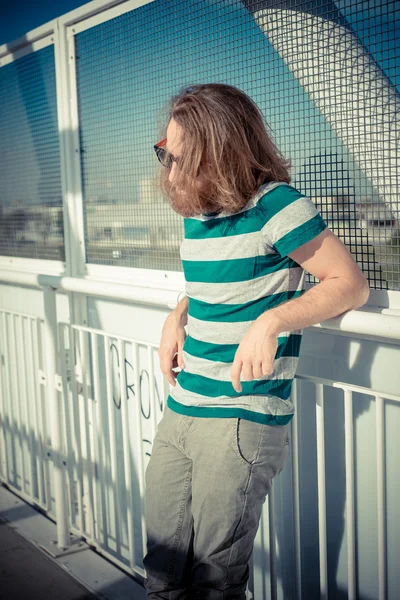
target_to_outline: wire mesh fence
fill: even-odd
[[[50,45],[0,67],[0,146],[1,150],[0,171],[0,255],[57,260],[64,260],[64,228],[62,206],[59,136],[57,120],[54,47]]]
[[[81,168],[87,263],[179,271],[179,248],[183,234],[182,221],[162,197],[157,184],[157,162],[152,148],[164,132],[168,100],[184,86],[211,81],[235,85],[250,95],[260,107],[283,154],[292,161],[292,185],[313,199],[330,228],[342,239],[368,277],[372,288],[400,290],[400,280],[399,71],[399,12],[397,0],[378,0],[371,4],[360,0],[332,1],[221,0],[199,1],[157,0],[75,34]],[[17,100],[1,104],[0,129],[5,160],[0,163],[2,181],[0,253],[18,256],[63,257],[63,230],[57,146],[53,50],[50,46],[0,69],[0,87],[4,97]],[[37,66],[35,83],[24,73],[32,61]]]

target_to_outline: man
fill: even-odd
[[[149,598],[244,599],[249,572],[249,562],[263,504],[273,477],[283,469],[289,440],[288,425],[293,415],[290,393],[299,353],[302,329],[366,303],[369,284],[342,243],[327,227],[311,201],[289,185],[288,163],[274,145],[256,105],[242,92],[224,84],[197,85],[184,91],[172,101],[166,138],[154,148],[164,168],[160,183],[174,210],[185,217],[185,237],[180,250],[188,294],[165,321],[159,352],[161,369],[172,386],[165,413],[158,429],[146,475],[146,519],[148,531],[148,552],[144,562],[147,574],[146,586]],[[303,294],[305,270],[321,281]],[[176,377],[174,367],[182,368]]]

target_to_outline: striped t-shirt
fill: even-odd
[[[291,388],[297,365],[301,341],[302,331],[283,332],[279,335],[273,373],[256,380],[241,382],[242,391],[237,393],[232,386],[231,369],[236,351],[244,335],[255,319],[267,310],[302,294],[304,290],[304,270],[287,255],[325,230],[326,225],[312,202],[286,183],[270,183],[263,186],[241,211],[232,215],[222,213],[184,219],[184,239],[181,246],[181,255],[186,283],[188,302],[187,336],[183,351],[185,367],[179,374],[168,398],[168,407],[181,414],[198,417],[235,417],[268,424],[287,424],[293,415],[293,406],[290,400]]]

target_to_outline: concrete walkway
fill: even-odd
[[[0,600],[48,600],[54,598],[58,600],[93,600],[97,597],[92,595],[63,569],[42,551],[20,535],[8,524],[0,521]]]
[[[0,485],[0,600],[146,600],[146,594],[143,587],[134,579],[91,548],[81,540],[74,538],[70,549],[65,553],[58,551],[56,542],[57,532],[55,523],[39,512],[3,485]]]

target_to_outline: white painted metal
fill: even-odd
[[[114,339],[106,335],[104,338],[104,356],[106,368],[107,405],[107,421],[110,443],[110,449],[111,479],[112,489],[115,490],[116,498],[116,508],[113,515],[115,530],[115,540],[117,553],[121,553],[120,520],[120,505],[119,490],[117,470],[117,449],[115,431],[115,419],[113,395],[112,382],[113,373],[110,358],[110,341]]]
[[[400,395],[388,394],[377,395],[376,391],[358,386],[333,381],[318,377],[314,377],[297,376],[298,380],[313,381],[317,385],[335,387],[343,390],[347,394],[355,392],[370,396],[376,398],[376,424],[377,436],[376,440],[377,454],[377,498],[378,502],[377,509],[378,531],[378,562],[379,584],[379,600],[386,600],[387,588],[387,578],[386,567],[387,563],[386,548],[386,482],[385,478],[384,413],[384,399],[395,401],[400,403]],[[349,548],[350,543],[348,540],[348,552],[352,551],[352,556],[348,557],[349,565],[349,598],[351,593],[355,593],[356,585],[355,581],[351,582],[351,578],[355,577],[355,573],[351,575],[351,570],[355,570],[355,562],[354,545],[351,543],[352,549]],[[352,479],[354,484],[354,472],[353,476],[346,480],[346,493],[348,498],[352,495],[351,484]],[[351,453],[346,445],[346,474],[352,459],[350,455]],[[347,517],[354,529],[354,513]],[[321,487],[320,478],[321,476],[319,471],[318,478],[318,487]],[[348,424],[350,415],[349,413],[346,417]],[[346,437],[351,432],[346,431]],[[351,510],[348,505],[347,510]]]
[[[124,267],[106,265],[92,264],[87,264],[87,279],[94,281],[111,281],[117,283],[134,283],[143,287],[147,287],[177,290],[182,294],[185,287],[185,282],[183,272],[176,272],[153,269],[142,269],[124,266]]]
[[[4,55],[0,59],[0,68],[15,61],[31,53],[42,49],[50,45],[52,45],[54,40],[53,35],[48,35],[48,36],[27,44],[22,47],[16,48],[15,50]],[[1,48],[0,50],[0,56],[1,54]]]
[[[352,421],[350,411],[351,403],[346,402],[346,463],[347,493],[348,503],[346,509],[347,513],[348,537],[349,592],[350,598],[354,596],[356,588],[355,558],[354,551],[354,518],[352,506],[354,501],[353,479],[351,463],[352,463],[351,453],[353,433],[351,429],[351,425]],[[79,512],[82,518],[88,512],[87,504],[92,504],[94,513],[98,513],[96,520],[97,528],[93,528],[93,534],[85,529],[91,529],[82,522],[70,527],[70,531],[80,535],[84,535],[88,537],[94,545],[108,557],[113,559],[107,551],[107,545],[105,542],[105,537],[101,540],[99,523],[101,513],[105,524],[106,520],[106,504],[104,493],[100,491],[97,496],[97,500],[95,500],[95,494],[86,501],[86,505],[83,505],[82,500],[84,496],[82,488],[79,489],[81,478],[80,473],[75,479],[78,486],[78,503],[80,503]],[[139,349],[140,341],[132,342],[132,340],[126,340],[132,344],[135,368],[135,387],[137,394],[137,401],[135,404],[138,415],[137,424],[138,422],[139,431],[134,443],[135,453],[139,462],[139,471],[140,475],[138,478],[141,499],[144,503],[144,476],[143,453],[141,446],[142,433],[140,430],[141,425],[140,414],[140,373],[137,367],[139,364]],[[380,505],[378,521],[379,521],[379,562],[381,597],[385,593],[386,585],[386,578],[385,571],[386,567],[385,538],[384,506],[384,473],[381,469],[380,476],[379,506]],[[322,559],[326,560],[326,547],[324,548],[326,541],[326,534],[324,534],[325,521],[325,516],[321,517],[325,511],[323,498],[325,482],[324,478],[325,476],[321,467],[324,461],[321,452],[322,446],[320,433],[323,432],[322,423],[322,411],[317,407],[319,427],[319,467],[318,471],[320,507],[319,511],[320,517],[320,545],[322,549]],[[294,494],[295,528],[296,562],[297,580],[297,592],[299,599],[301,596],[301,558],[300,533],[300,521],[298,489],[298,476],[296,477],[296,463],[298,468],[298,455],[294,463]],[[73,328],[77,334],[76,339],[74,344],[74,337],[75,333],[70,335],[70,344],[75,350],[76,361],[78,366],[76,376],[75,386],[83,383],[82,361],[78,359],[81,354],[83,345],[85,347],[83,332],[90,332],[91,338],[106,335],[100,330],[90,330],[86,328]],[[320,390],[319,395],[321,395],[322,386],[330,386],[339,388],[345,390],[346,398],[351,398],[351,392],[357,392],[375,396],[376,391],[366,389],[356,386],[314,377],[315,378],[305,378],[313,381],[320,386]],[[125,563],[121,560],[121,566],[127,570],[142,575],[144,571],[135,562],[137,559],[134,554],[134,540],[130,533],[129,550],[130,554],[129,559],[130,565],[130,569],[127,568]],[[79,424],[87,418],[84,410],[80,419],[74,416],[78,403],[78,388],[76,387],[74,407],[71,412],[75,425],[72,429],[79,432]],[[95,395],[99,396],[100,389],[101,385],[99,379],[99,375],[95,373],[96,369],[95,358],[97,353],[92,350],[91,355],[94,377],[93,382]],[[50,491],[48,482],[46,476],[44,482],[39,481],[41,470],[39,467],[38,474],[39,495],[45,484],[46,508],[49,509],[48,502],[49,504]],[[150,377],[150,384],[149,391],[150,392],[154,418],[157,401],[155,394],[154,378]],[[29,342],[28,347],[32,348],[32,344],[40,348],[40,320],[36,320],[36,339]],[[141,519],[141,523],[143,546],[143,554],[145,551],[145,508],[142,503]],[[93,433],[103,431],[108,428],[110,421],[101,424],[101,418],[97,414],[96,421],[100,426],[97,425]],[[43,420],[43,408],[39,410],[39,414],[42,421],[39,427],[36,424],[35,431],[39,428],[39,432],[45,432],[45,424]],[[151,372],[154,372],[153,352],[148,348],[147,353],[148,357],[148,361],[151,366]],[[75,452],[75,463],[78,470],[82,460],[82,456],[79,450]],[[377,459],[380,466],[384,457],[382,442],[378,442],[377,449],[381,448],[381,452]],[[296,438],[297,434],[296,425],[294,422],[293,449],[294,455],[296,458]],[[98,463],[98,476],[100,481],[104,481],[104,473],[101,472],[101,460]],[[11,322],[6,324],[6,344],[10,343],[8,331],[12,327]],[[33,356],[37,353],[29,350],[28,357],[28,361],[30,365],[34,362]],[[326,583],[326,574],[322,568],[321,572],[322,588]],[[8,356],[15,354],[15,347],[11,345],[7,351]],[[399,401],[398,396],[385,394],[386,398]],[[31,319],[31,326],[28,331],[28,337],[33,338],[32,333],[32,326],[34,322]],[[164,382],[164,397],[168,392],[168,385]],[[120,483],[114,479],[115,490],[119,488]],[[85,401],[89,401],[89,394],[85,391],[84,396]],[[39,361],[33,369],[39,372]],[[8,368],[7,373],[11,373],[10,369],[14,368],[12,363]],[[383,431],[378,425],[378,436],[380,431],[383,437]],[[33,501],[27,494],[23,494],[29,501]],[[274,594],[274,586],[277,584],[272,582],[272,594]],[[118,338],[119,347],[122,342],[122,338]],[[104,439],[103,441],[103,465],[104,463]],[[274,564],[272,561],[271,565],[272,573],[274,570]],[[126,442],[124,445],[124,455],[126,455]],[[68,370],[64,369],[64,376],[65,378]],[[92,443],[91,448],[96,446],[97,442]],[[96,453],[94,451],[89,453],[90,457]],[[7,375],[4,382],[7,388]],[[100,402],[97,402],[97,409],[98,411]],[[152,423],[152,431],[154,432],[154,423]],[[103,526],[103,533],[106,532],[105,526]],[[63,356],[63,348],[61,348],[61,356]],[[97,346],[97,340],[92,346]],[[156,345],[150,345],[154,349]],[[39,356],[35,360],[40,361]],[[92,472],[91,482],[94,476]],[[129,439],[132,445],[133,440]],[[71,463],[68,457],[67,462]],[[42,496],[42,502],[44,502],[43,495]],[[111,379],[108,375],[107,380]],[[74,384],[71,389],[74,390]],[[5,316],[3,313],[3,321]],[[120,353],[122,357],[124,353]],[[297,379],[305,379],[301,377]],[[99,508],[95,508],[96,504]]]
[[[320,596],[321,600],[327,600],[328,596],[328,586],[327,547],[326,518],[326,486],[325,465],[325,435],[324,412],[324,391],[322,383],[316,383],[316,417],[317,439],[317,459],[318,481],[318,510],[319,532],[319,553],[320,575]]]
[[[32,445],[30,410],[29,395],[29,385],[28,387],[29,376],[27,368],[27,351],[24,338],[24,325],[26,317],[19,315],[17,321],[17,328],[18,354],[21,366],[20,379],[21,400],[20,405],[22,420],[24,425],[26,441],[24,439],[21,446],[22,452],[22,461],[24,464],[24,458],[27,457],[29,461],[29,479],[23,475],[23,482],[22,489],[25,491],[26,482],[29,484],[29,495],[33,498],[34,468],[33,457],[34,457]],[[22,472],[24,473],[24,468]]]
[[[133,302],[147,305],[174,308],[181,296],[182,290],[177,288],[167,289],[160,287],[141,285],[129,285],[125,283],[114,283],[111,287],[109,281],[95,281],[86,277],[61,277],[50,275],[31,274],[20,271],[0,270],[0,281],[39,288],[48,285],[60,291],[73,292],[90,296]],[[400,320],[397,315],[361,310],[352,310],[339,317],[325,321],[315,327],[332,331],[361,334],[367,336],[373,336],[395,340],[400,340]]]
[[[65,263],[65,274],[72,275],[73,256],[76,251],[73,244],[73,237],[74,233],[71,229],[71,223],[70,214],[74,210],[71,197],[71,192],[74,188],[73,153],[71,134],[70,101],[69,100],[70,95],[69,82],[70,73],[69,70],[69,54],[65,28],[61,27],[59,21],[57,21],[54,37],[56,88],[57,110],[60,150],[60,161],[61,185],[63,201],[64,245],[66,262]]]
[[[89,399],[89,386],[88,382],[89,372],[89,351],[87,341],[87,333],[80,330],[78,331],[79,349],[79,354],[81,367],[82,383],[80,399],[80,419],[82,431],[83,447],[83,469],[84,473],[83,482],[85,493],[88,497],[85,523],[87,532],[92,539],[94,536],[94,519],[93,510],[94,502],[92,481],[93,483],[93,459],[91,451],[90,438],[91,421],[89,415],[89,409],[92,405],[91,397]]]
[[[71,326],[69,330],[70,335],[69,342],[73,358],[71,373],[72,377],[70,412],[71,418],[71,429],[74,473],[71,481],[70,479],[70,488],[72,496],[72,505],[76,520],[76,511],[78,514],[78,520],[74,522],[82,535],[84,533],[83,494],[83,476],[82,455],[81,446],[82,442],[81,437],[81,429],[79,403],[79,392],[81,380],[77,353],[78,349],[75,340],[75,332]],[[77,511],[75,509],[76,505]]]
[[[68,219],[71,251],[71,273],[76,276],[85,274],[85,264],[86,266],[85,247],[84,216],[81,169],[81,155],[79,131],[79,119],[77,85],[75,39],[69,39],[65,49],[68,53],[68,62],[69,66],[68,79],[68,84],[70,117],[67,130],[62,132],[62,135],[67,136],[68,143],[69,163],[69,167],[71,170],[71,176],[69,182],[70,187],[67,194]]]
[[[69,521],[73,520],[75,512],[74,507],[73,494],[69,484],[73,479],[72,473],[73,457],[71,451],[72,446],[70,433],[71,429],[70,424],[70,395],[68,387],[68,383],[71,379],[70,353],[65,342],[66,340],[66,335],[68,331],[67,327],[60,325],[58,329],[60,375],[62,382],[62,414],[63,426],[63,438],[65,442],[65,448],[63,464],[67,472],[67,492],[70,511],[70,516]]]
[[[156,413],[155,383],[154,370],[153,350],[150,345],[147,349],[149,373],[149,384],[150,400],[151,414],[152,434],[154,440],[157,424]]]
[[[114,532],[108,529],[110,518],[115,526],[115,547],[110,557],[117,555],[122,556],[121,515],[121,494],[124,485],[127,489],[128,537],[130,570],[143,577],[143,571],[135,555],[134,522],[132,495],[132,476],[130,456],[134,456],[139,466],[138,475],[139,490],[142,507],[140,518],[144,552],[146,548],[145,517],[143,506],[144,490],[144,477],[140,403],[140,374],[138,348],[139,344],[131,340],[113,336],[101,331],[73,325],[71,339],[75,336],[76,347],[75,354],[78,358],[83,355],[85,343],[90,353],[87,359],[87,366],[91,365],[91,377],[89,370],[86,375],[93,383],[93,398],[96,403],[96,419],[93,423],[93,450],[87,458],[82,454],[82,462],[87,462],[89,471],[93,474],[93,463],[97,461],[97,477],[103,488],[110,479],[105,471],[107,461],[105,449],[106,435],[109,439],[110,450],[108,456],[111,467],[111,488],[102,492],[93,480],[93,487],[97,494],[84,495],[83,514],[91,514],[87,503],[93,503],[94,521],[97,525],[91,534],[85,522],[74,523],[70,530],[84,536],[108,557]],[[130,414],[128,412],[126,378],[124,367],[127,347],[133,348],[133,364],[135,376],[136,410],[137,415],[135,432],[129,425]],[[112,380],[117,374],[110,355],[110,348],[114,343],[119,351],[119,362],[118,373],[120,380],[123,436],[121,445],[116,439],[116,408],[113,396]],[[118,450],[122,446],[123,450],[124,472],[124,484],[120,479],[117,462]],[[79,423],[75,423],[75,429],[84,435],[82,422],[89,417],[91,412],[81,409]],[[105,382],[100,380],[98,357],[100,347],[105,366]],[[140,344],[146,347],[148,360],[153,361],[154,344]],[[149,403],[153,413],[157,403],[154,383],[150,377],[154,392],[149,391],[153,396],[153,404]],[[101,406],[102,402],[101,390],[102,384],[106,389],[106,406]],[[81,398],[86,403],[91,403],[90,395],[84,393],[83,383]],[[82,380],[81,368],[77,368],[77,379]],[[110,492],[115,502],[114,507],[110,506]],[[91,344],[86,344],[85,335],[90,335]],[[68,372],[64,368],[63,378]],[[75,381],[71,381],[72,391]],[[78,439],[75,445],[79,446]]]
[[[89,483],[90,499],[90,523],[91,527],[90,534],[90,538],[96,538],[97,510],[97,494],[96,471],[96,452],[95,439],[97,435],[97,430],[95,420],[96,417],[94,407],[94,393],[93,384],[89,376],[90,368],[90,350],[91,338],[90,334],[85,334],[85,361],[86,365],[85,374],[85,395],[88,399],[88,442],[90,461],[90,479]],[[87,391],[90,390],[90,397]]]
[[[18,279],[18,274],[22,274],[22,281],[21,285],[32,287],[40,288],[41,286],[38,282],[39,275],[42,278],[48,275],[61,276],[64,272],[65,264],[61,261],[55,261],[43,259],[26,258],[5,256],[0,256],[0,271],[10,275],[12,277],[16,275]],[[24,273],[29,278],[24,281],[23,278]],[[42,285],[46,284],[43,280]]]
[[[11,380],[13,383],[13,405],[15,408],[15,413],[17,429],[16,434],[18,438],[18,452],[15,453],[20,456],[21,478],[20,487],[25,494],[25,464],[23,450],[23,436],[21,414],[21,386],[20,375],[18,367],[17,345],[16,328],[16,319],[19,317],[14,313],[9,313],[10,329],[10,342],[12,350],[12,361]],[[15,438],[13,435],[13,440],[15,443]],[[18,463],[18,458],[16,462]]]
[[[67,27],[78,23],[93,16],[108,10],[115,6],[125,4],[124,0],[94,0],[79,7],[61,16],[58,20],[63,27]]]
[[[130,567],[134,568],[136,564],[134,540],[133,496],[132,491],[131,454],[129,444],[130,432],[129,425],[128,400],[125,363],[126,356],[125,349],[125,343],[119,338],[118,346],[120,361],[119,371],[120,375],[120,384],[122,420],[124,466],[125,486],[127,497],[127,518],[128,540],[130,563]]]
[[[345,447],[346,491],[346,519],[347,541],[348,565],[348,600],[356,600],[357,595],[356,572],[355,516],[354,465],[354,441],[353,418],[353,398],[352,391],[345,389],[344,394],[345,424]]]
[[[58,121],[60,144],[60,158],[61,166],[65,239],[64,237],[66,262],[64,275],[76,277],[84,274],[86,266],[84,229],[83,200],[81,181],[81,171],[78,104],[76,74],[76,61],[74,40],[67,40],[66,22],[58,18],[55,35],[56,75]],[[87,298],[79,294],[74,294],[72,290],[66,290],[68,294],[68,302],[71,322],[77,324],[87,324]],[[85,472],[85,482],[79,477],[77,483],[79,496],[78,501],[80,523],[83,524],[83,518],[81,501],[82,485],[87,493],[93,493],[89,474]],[[93,515],[89,513],[88,517],[93,535]],[[77,410],[79,411],[79,398],[75,391],[75,399],[78,403]]]
[[[105,529],[107,521],[106,510],[106,505],[104,491],[104,486],[100,483],[105,481],[104,471],[105,457],[104,434],[105,429],[102,416],[102,411],[100,391],[100,382],[97,347],[98,339],[98,334],[91,331],[92,362],[93,370],[94,398],[96,405],[96,409],[95,450],[94,456],[97,463],[97,480],[96,493],[97,503],[95,509],[96,513],[97,533],[97,538],[104,547],[106,543]],[[102,530],[102,535],[99,534]]]
[[[320,328],[332,331],[339,331],[377,337],[386,337],[395,340],[400,340],[400,320],[398,315],[390,315],[375,311],[365,310],[350,311],[341,316],[321,322],[313,327]],[[380,319],[388,318],[383,328],[384,322]]]
[[[79,34],[79,33],[109,20],[115,18],[142,6],[152,2],[155,0],[131,0],[125,1],[117,0],[117,2],[108,2],[109,5],[113,4],[115,5],[110,8],[103,7],[101,12],[97,12],[93,16],[89,16],[94,13],[90,6],[93,2],[86,5],[89,9],[86,17],[78,16],[72,22],[73,24],[69,25],[67,31],[69,37]],[[65,15],[62,19],[64,20],[69,15]]]
[[[68,521],[68,511],[65,491],[66,487],[66,481],[64,469],[62,463],[62,457],[64,453],[63,432],[62,414],[58,394],[56,390],[57,356],[58,349],[56,303],[56,294],[52,288],[44,288],[44,310],[45,314],[44,325],[45,357],[45,364],[47,380],[47,396],[50,418],[50,425],[52,449],[54,494],[56,506],[57,522],[57,546],[62,549],[68,547],[70,540]]]
[[[270,594],[271,600],[277,600],[277,576],[276,553],[276,538],[275,515],[274,488],[271,481],[271,488],[267,498],[268,508],[268,519],[269,541],[270,567]]]
[[[135,285],[123,283],[114,283],[111,287],[109,281],[95,281],[85,277],[58,277],[54,275],[26,273],[22,271],[0,270],[0,281],[12,284],[23,285],[36,288],[40,288],[44,286],[49,286],[60,291],[73,292],[90,296],[141,303],[147,305],[167,307],[172,308],[176,306],[179,297],[182,292],[181,288],[164,289],[164,288],[152,285]]]
[[[330,387],[343,390],[348,390],[356,393],[363,394],[370,396],[374,398],[378,395],[380,395],[386,400],[391,400],[396,402],[400,402],[400,395],[388,393],[385,393],[374,390],[371,388],[367,388],[360,386],[337,381],[321,377],[316,376],[312,376],[296,375],[296,380],[303,381],[310,381],[316,384],[320,384],[324,386]]]
[[[6,410],[7,410],[3,420],[8,426],[8,434],[9,444],[11,447],[13,443],[12,434],[12,402],[11,383],[10,379],[11,375],[10,361],[11,357],[7,324],[7,313],[2,310],[2,331],[4,343],[4,352],[5,378],[5,397],[7,400]],[[8,469],[9,482],[15,485],[16,472],[16,468],[14,456],[16,455],[11,451],[10,456],[6,455],[7,465]]]
[[[141,408],[142,404],[139,365],[139,346],[137,342],[132,342],[134,362],[134,382],[136,394],[136,418],[138,425],[137,447],[137,451],[139,470],[138,474],[140,495],[142,511],[141,520],[142,547],[143,555],[144,557],[147,550],[146,546],[147,542],[146,526],[145,517],[146,513],[145,498],[145,491],[144,487],[145,475],[144,463],[143,459],[142,440],[143,436],[142,429]]]
[[[379,587],[379,600],[386,600],[387,596],[387,585],[386,566],[387,562],[386,551],[386,489],[385,466],[385,440],[384,433],[385,429],[384,420],[384,401],[382,396],[376,396],[376,442],[377,464],[377,507],[378,529],[378,565]]]
[[[7,374],[5,338],[5,335],[3,323],[3,318],[0,318],[0,355],[1,359],[0,364],[0,425],[1,432],[0,459],[0,479],[3,481],[9,481],[11,478],[9,470],[7,451],[6,427],[8,429],[9,410],[6,404],[7,392],[5,384]],[[0,317],[4,317],[2,313]]]
[[[293,503],[294,525],[295,568],[296,584],[296,600],[302,600],[301,558],[300,521],[300,492],[299,443],[298,422],[297,418],[292,419],[291,432],[292,464]],[[298,384],[295,379],[293,383],[292,400],[295,412],[297,415],[297,392]]]
[[[70,511],[70,518],[73,523],[76,518],[76,513],[74,495],[74,490],[71,484],[74,480],[73,474],[75,469],[75,448],[73,444],[72,433],[76,431],[74,426],[71,426],[71,421],[73,424],[74,416],[73,403],[72,396],[73,392],[68,390],[68,383],[71,379],[73,366],[72,352],[70,342],[70,337],[68,337],[68,342],[65,346],[65,338],[69,331],[65,331],[66,328],[60,327],[60,348],[62,369],[61,374],[63,381],[65,434],[66,454],[66,464],[68,476],[68,492]],[[66,358],[68,353],[69,360]]]
[[[32,324],[32,351],[35,383],[36,409],[37,421],[36,425],[38,433],[37,437],[39,448],[39,454],[37,464],[39,495],[41,505],[46,511],[50,511],[50,483],[47,475],[48,469],[48,463],[45,457],[46,432],[44,419],[43,415],[44,409],[43,386],[39,376],[40,367],[43,359],[42,353],[41,332],[41,319],[37,317]]]
[[[130,507],[132,499],[128,492],[129,564],[108,552],[107,537],[110,531],[101,539],[101,529],[106,532],[106,497],[99,489],[92,466],[97,461],[97,478],[104,483],[105,446],[103,433],[108,430],[111,434],[111,461],[114,496],[123,487],[116,470],[116,453],[115,424],[111,380],[112,368],[109,352],[110,341],[119,348],[123,434],[124,478],[129,492],[132,480],[128,457],[130,453],[136,457],[140,498],[144,501],[144,471],[141,422],[141,404],[139,348],[143,346],[146,351],[148,367],[154,375],[150,377],[149,398],[154,416],[158,405],[155,389],[155,372],[154,353],[156,345],[108,334],[100,330],[63,324],[59,327],[66,332],[71,328],[68,346],[74,349],[73,365],[63,365],[62,374],[64,382],[63,389],[70,387],[72,394],[64,395],[65,407],[69,405],[68,396],[75,397],[68,411],[73,422],[72,429],[78,433],[75,442],[75,463],[87,463],[86,488],[94,492],[85,493],[85,485],[77,493],[82,500],[79,510],[82,520],[70,526],[68,531],[85,536],[106,556],[128,571],[143,576],[143,570],[138,563],[139,558],[135,556],[134,515]],[[315,377],[297,377],[316,383],[317,403],[319,530],[321,554],[321,597],[327,596],[326,577],[326,518],[324,453],[323,390],[327,386],[343,389],[345,393],[345,407],[347,524],[349,577],[349,597],[357,597],[356,592],[354,513],[354,471],[352,411],[352,391],[376,397],[377,391]],[[28,347],[21,371],[17,370],[16,376],[33,378],[33,372],[40,370],[40,335],[33,335],[34,323],[40,328],[40,320],[14,313],[11,320],[8,311],[2,311],[2,348],[7,357],[3,391],[10,385],[10,378],[15,369],[15,355],[22,343]],[[377,439],[378,497],[380,599],[386,596],[386,549],[384,445],[384,399],[377,395]],[[294,517],[297,582],[297,598],[301,597],[300,501],[299,495],[298,434],[296,422],[292,426],[293,451]],[[134,369],[136,426],[134,433],[128,429],[127,392],[124,363],[129,347],[132,351]],[[277,597],[277,569],[275,553],[274,498],[271,492],[268,507],[270,564],[271,572],[271,597]],[[108,416],[105,421],[100,406],[102,382],[99,375],[98,354],[100,337],[104,342],[104,358],[106,366]],[[57,455],[67,456],[69,479],[78,481],[82,479],[79,470],[77,478],[69,467],[73,453],[68,449],[74,442],[67,425],[61,432],[67,446],[67,451],[52,445],[53,463]],[[45,358],[47,389],[53,389],[56,398],[55,386],[50,384],[55,378],[49,369],[49,356],[53,355],[52,349]],[[52,300],[46,314],[48,320],[55,318],[54,290],[46,290]],[[17,427],[22,426],[26,409],[27,395],[20,394],[21,412]],[[51,428],[52,444],[58,444],[54,431],[63,421],[63,414],[56,424],[53,409]],[[6,421],[5,410],[11,416],[12,407],[3,402],[0,406],[2,413],[2,423]],[[45,424],[32,422],[36,437],[45,431]],[[143,503],[140,516],[142,534],[145,534],[145,511]],[[66,357],[64,336],[60,334],[60,357]],[[92,394],[96,404],[96,420],[88,409],[92,401]],[[385,394],[385,398],[400,402],[400,396]],[[91,423],[93,442],[87,434],[86,424]],[[14,330],[19,341],[17,346],[10,341]],[[28,318],[29,328],[21,328],[22,318]],[[120,524],[115,513],[116,522],[116,535],[120,537]],[[33,502],[26,490],[20,495]],[[164,401],[168,391],[168,385],[164,383]],[[45,339],[49,339],[49,332],[45,328]],[[116,512],[120,506],[119,497],[116,502]],[[143,535],[143,553],[145,553],[145,535]],[[56,502],[57,516],[61,504]],[[93,527],[89,515],[93,510]],[[89,381],[93,381],[93,395],[91,389]],[[39,357],[34,367],[34,356]],[[68,381],[70,367],[72,380]],[[296,388],[293,400],[296,405]],[[78,414],[79,401],[82,409]],[[34,409],[32,421],[36,419]],[[80,445],[87,451],[82,453]],[[90,334],[91,344],[87,343]]]

